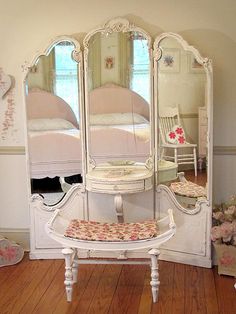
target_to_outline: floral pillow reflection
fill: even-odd
[[[173,144],[184,144],[186,143],[185,134],[183,127],[180,125],[176,125],[166,134],[167,142]]]

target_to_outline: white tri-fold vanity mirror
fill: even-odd
[[[107,222],[133,222],[162,217],[168,208],[172,208],[177,226],[176,236],[163,246],[161,258],[168,260],[208,267],[211,266],[210,238],[209,233],[211,224],[212,156],[212,69],[210,60],[202,57],[197,49],[191,46],[178,34],[165,33],[153,38],[145,31],[121,17],[107,21],[103,26],[88,33],[80,44],[74,37],[59,37],[52,41],[28,62],[24,68],[24,87],[27,122],[28,161],[32,195],[30,205],[31,227],[31,258],[50,258],[61,257],[61,246],[46,235],[44,227],[56,209],[63,209],[66,217]],[[81,252],[81,257],[121,257],[110,253],[86,252]],[[146,257],[146,252],[129,253],[131,257]]]

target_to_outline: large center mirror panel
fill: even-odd
[[[158,182],[167,185],[175,196],[178,201],[184,208],[191,209],[195,208],[197,200],[205,201],[209,199],[208,192],[208,140],[207,136],[209,127],[208,122],[209,103],[210,99],[209,75],[210,69],[208,60],[201,57],[197,50],[190,46],[177,34],[168,33],[163,35],[155,41],[155,53],[156,58],[155,67],[155,80],[158,128],[157,148],[159,152],[158,157],[158,161],[160,168],[158,175]]]
[[[85,80],[86,96],[88,143],[88,162],[89,166],[94,167],[105,164],[116,166],[127,166],[136,164],[136,163],[144,165],[152,154],[151,149],[152,144],[151,135],[151,131],[152,125],[151,121],[152,113],[151,104],[152,100],[151,83],[151,67],[150,44],[150,37],[143,31],[130,25],[127,20],[121,20],[119,25],[113,20],[102,28],[88,34],[84,40],[85,52],[85,70],[86,76]]]
[[[81,114],[80,110],[81,96],[80,56],[79,43],[65,38],[53,42],[46,50],[46,51],[37,57],[30,68],[25,81],[27,118],[28,140],[28,146],[31,187],[31,192],[43,194],[45,204],[52,205],[58,202],[68,190],[72,183],[82,182],[83,172],[82,153]]]

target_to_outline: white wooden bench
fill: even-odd
[[[143,239],[138,234],[138,239],[134,240],[128,239],[129,240],[117,239],[116,241],[100,240],[83,240],[66,236],[65,235],[70,222],[67,217],[64,216],[62,210],[57,209],[52,218],[46,225],[46,230],[49,236],[61,244],[63,248],[62,250],[65,260],[65,285],[68,302],[72,301],[72,294],[73,284],[77,282],[79,259],[79,250],[98,251],[128,252],[142,249],[147,250],[151,258],[151,285],[153,300],[155,303],[158,299],[159,284],[160,286],[158,267],[158,258],[160,253],[159,249],[160,245],[166,242],[175,234],[176,226],[173,218],[173,214],[171,209],[168,210],[168,215],[165,217],[155,222],[157,226],[158,233],[149,238]],[[127,224],[126,225],[130,225],[131,227],[136,224]],[[118,225],[121,226],[122,222]],[[88,230],[89,232],[89,225]]]

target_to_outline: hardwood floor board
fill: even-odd
[[[0,283],[1,281],[0,290],[0,297],[1,299],[2,295],[6,294],[9,288],[13,285],[14,285],[14,282],[17,278],[18,274],[24,270],[27,264],[28,262],[29,264],[28,256],[24,256],[23,260],[19,263],[15,265],[9,266],[5,266],[0,268]],[[0,305],[1,307],[1,303],[0,301]],[[4,286],[4,291],[3,289]]]
[[[159,264],[160,265],[159,270],[160,285],[159,290],[159,295],[158,302],[152,304],[152,309],[151,313],[161,313],[165,314],[168,313],[172,313],[173,289],[174,268],[175,264],[171,262],[167,262],[163,263],[164,262],[160,261]]]
[[[173,295],[172,308],[172,312],[170,313],[177,314],[181,314],[185,313],[185,301],[184,303],[185,295],[185,265],[176,263],[174,267],[173,282]]]
[[[7,281],[10,275],[14,273],[14,271],[19,271],[17,270],[20,264],[18,264],[14,265],[4,266],[0,267],[0,288],[3,285],[5,285],[5,281]],[[28,256],[29,255],[25,254],[21,262],[19,263],[23,263],[27,262],[28,258]]]
[[[215,280],[216,292],[218,301],[219,311],[220,314],[227,314],[236,313],[236,292],[234,286],[234,284],[236,281],[234,277],[223,275],[218,275],[217,270],[217,268],[214,268],[213,272]]]
[[[150,275],[150,266],[148,265],[141,265],[143,266],[143,270],[139,272],[138,280],[133,290],[130,302],[127,313],[130,314],[137,314],[139,310],[142,293],[144,285],[144,281],[146,274],[147,269]]]
[[[112,264],[114,265],[106,265],[104,271],[105,276],[102,276],[94,296],[87,313],[108,313],[109,308],[113,298],[114,293],[116,289],[120,274],[121,273],[122,265],[116,265]]]
[[[204,269],[203,267],[202,272],[203,272],[204,290],[205,300],[207,313],[210,314],[218,314],[219,312],[216,290],[214,276],[212,269]]]
[[[59,302],[58,303],[53,313],[59,314],[68,313],[66,314],[73,313],[86,313],[83,311],[77,311],[77,309],[79,302],[83,296],[87,286],[91,279],[92,275],[94,271],[99,265],[88,265],[80,264],[78,270],[78,282],[73,285],[73,289],[72,302],[67,302],[66,296],[65,287],[63,287],[63,295]]]
[[[138,305],[139,307],[140,296],[135,298],[133,294],[135,289],[138,285],[143,287],[143,283],[146,267],[146,265],[123,265],[118,284],[115,292],[113,298],[111,305],[109,309],[109,313],[117,314],[122,313],[137,313]]]
[[[58,270],[52,279],[47,288],[39,301],[36,306],[31,313],[37,313],[41,314],[43,313],[48,314],[53,312],[57,304],[63,296],[64,288],[64,261],[60,261],[63,262],[60,266]]]
[[[196,313],[203,314],[207,313],[205,301],[204,290],[203,273],[201,269],[201,268],[194,266],[185,266],[185,313]]]
[[[207,180],[207,174],[206,170],[198,171],[198,173],[196,177],[195,178],[194,170],[186,170],[185,172],[184,170],[185,177],[187,180],[202,186],[206,186]]]
[[[19,313],[22,308],[27,301],[32,295],[34,290],[38,285],[45,275],[48,270],[51,266],[53,262],[53,261],[49,260],[47,261],[36,261],[38,262],[33,264],[35,264],[33,269],[26,273],[22,279],[21,283],[20,288],[15,297],[11,299],[10,303],[8,305],[5,309],[8,312],[12,314]],[[40,272],[38,272],[38,268],[40,268]]]
[[[150,266],[149,266],[145,273],[144,283],[139,305],[138,314],[146,314],[151,313],[152,303],[152,295],[150,285],[150,279],[151,281],[150,274]]]
[[[31,279],[33,278],[33,274],[35,273],[40,265],[40,261],[33,261],[33,262],[26,259],[20,263],[13,273],[9,276],[7,281],[1,286],[0,295],[0,313],[10,313],[7,309],[10,305],[14,303],[16,299],[20,298],[22,291],[24,291],[25,287],[29,284]]]
[[[74,313],[87,313],[87,312],[94,297],[100,281],[102,276],[106,276],[104,272],[105,268],[105,265],[100,264],[96,265],[92,265],[95,266],[92,273],[87,285],[82,294],[77,305],[76,310]]]
[[[24,305],[19,313],[24,314],[28,313],[32,313],[35,308],[40,301],[42,297],[46,292],[47,290],[54,278],[57,274],[60,267],[64,266],[64,261],[60,260],[52,260],[52,263],[42,279],[43,280],[40,280],[38,284],[32,292],[30,296]],[[41,273],[41,268],[39,268],[38,273]],[[47,261],[42,261],[42,263],[43,263]]]
[[[101,314],[105,313],[114,314],[124,313],[131,314],[148,314],[152,313],[177,314],[205,313],[210,314],[227,314],[236,313],[236,292],[234,286],[235,278],[217,274],[217,268],[210,269],[168,262],[160,260],[160,286],[158,303],[153,304],[150,283],[150,267],[146,265],[125,265],[83,264],[79,266],[78,283],[74,284],[73,300],[70,304],[66,300],[64,281],[64,260],[39,260],[29,261],[27,255],[18,265],[0,268],[0,314],[32,314],[36,313],[43,314],[49,314],[53,313],[60,314],[79,314],[92,313]]]

